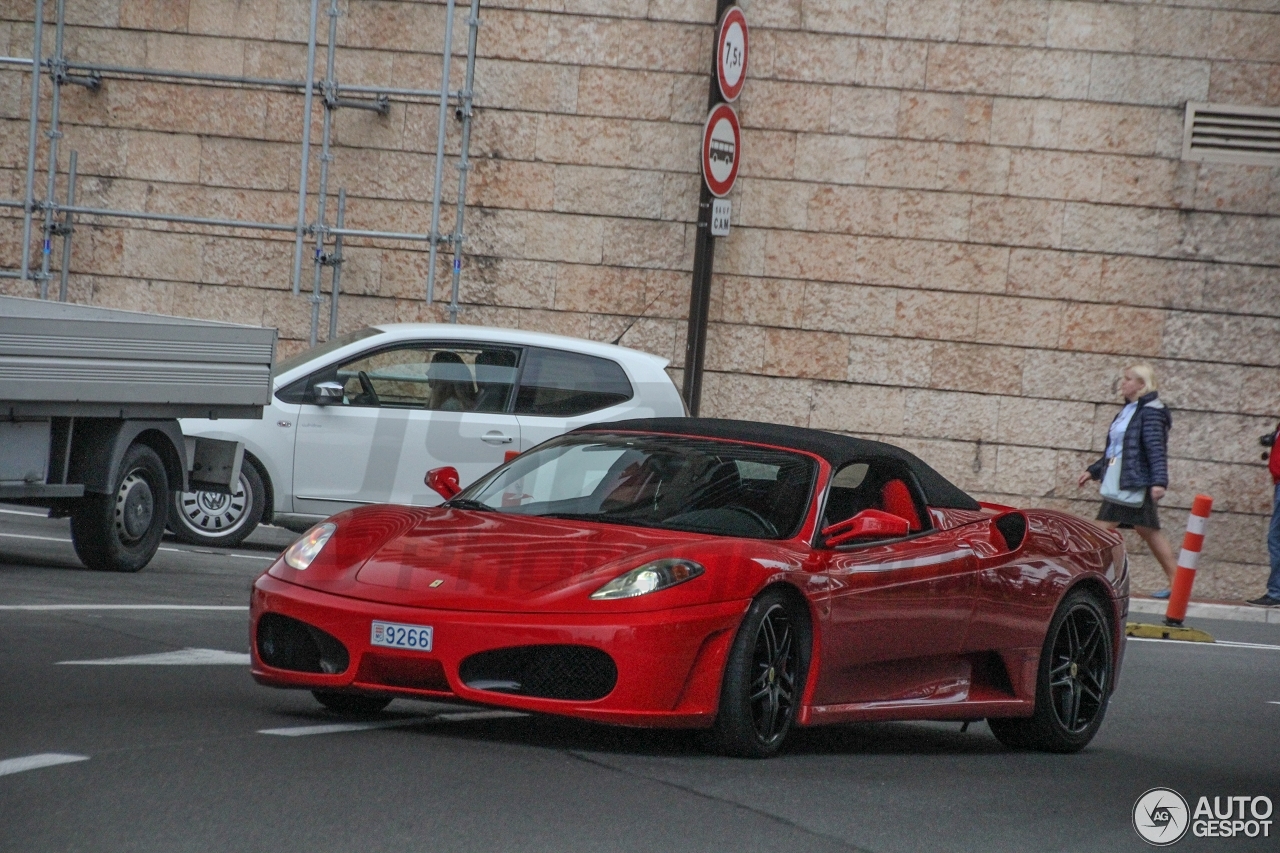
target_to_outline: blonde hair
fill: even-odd
[[[1133,372],[1144,383],[1143,394],[1158,391],[1153,367],[1146,363],[1137,363],[1128,367],[1127,371]]]

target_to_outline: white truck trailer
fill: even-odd
[[[238,481],[243,445],[231,441],[183,437],[177,418],[261,418],[263,406],[269,403],[277,330],[13,297],[0,296],[0,501],[46,507],[53,517],[70,517],[73,543],[78,557],[91,569],[133,572],[145,567],[159,547],[173,490],[227,491]]]

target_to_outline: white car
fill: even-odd
[[[338,511],[368,503],[438,504],[441,496],[424,484],[425,472],[440,465],[456,467],[463,487],[504,462],[510,451],[522,451],[584,424],[637,418],[687,415],[683,400],[665,370],[667,359],[618,346],[548,334],[462,325],[386,324],[351,332],[276,365],[273,399],[260,420],[182,419],[184,435],[243,440],[246,449],[235,494],[194,492],[176,493],[168,524],[180,540],[207,545],[235,546],[263,521],[301,530]]]

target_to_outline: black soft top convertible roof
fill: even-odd
[[[598,423],[582,427],[573,431],[633,431],[656,432],[696,437],[704,437],[772,445],[805,451],[820,456],[837,470],[850,462],[865,461],[877,457],[894,459],[905,464],[914,475],[925,494],[926,503],[932,507],[979,510],[980,504],[913,454],[890,444],[801,427],[725,419],[697,418],[657,418]]]

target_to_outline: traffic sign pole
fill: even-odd
[[[705,353],[715,241],[711,228],[713,196],[705,179],[701,182],[687,336],[682,391],[691,415],[696,417],[699,413]],[[708,102],[708,111],[715,107],[720,95],[720,82],[718,77],[721,58],[717,49],[717,55],[713,56]],[[734,5],[732,0],[717,0],[716,21],[724,21],[725,13]],[[719,49],[721,38],[717,31],[717,45]]]

